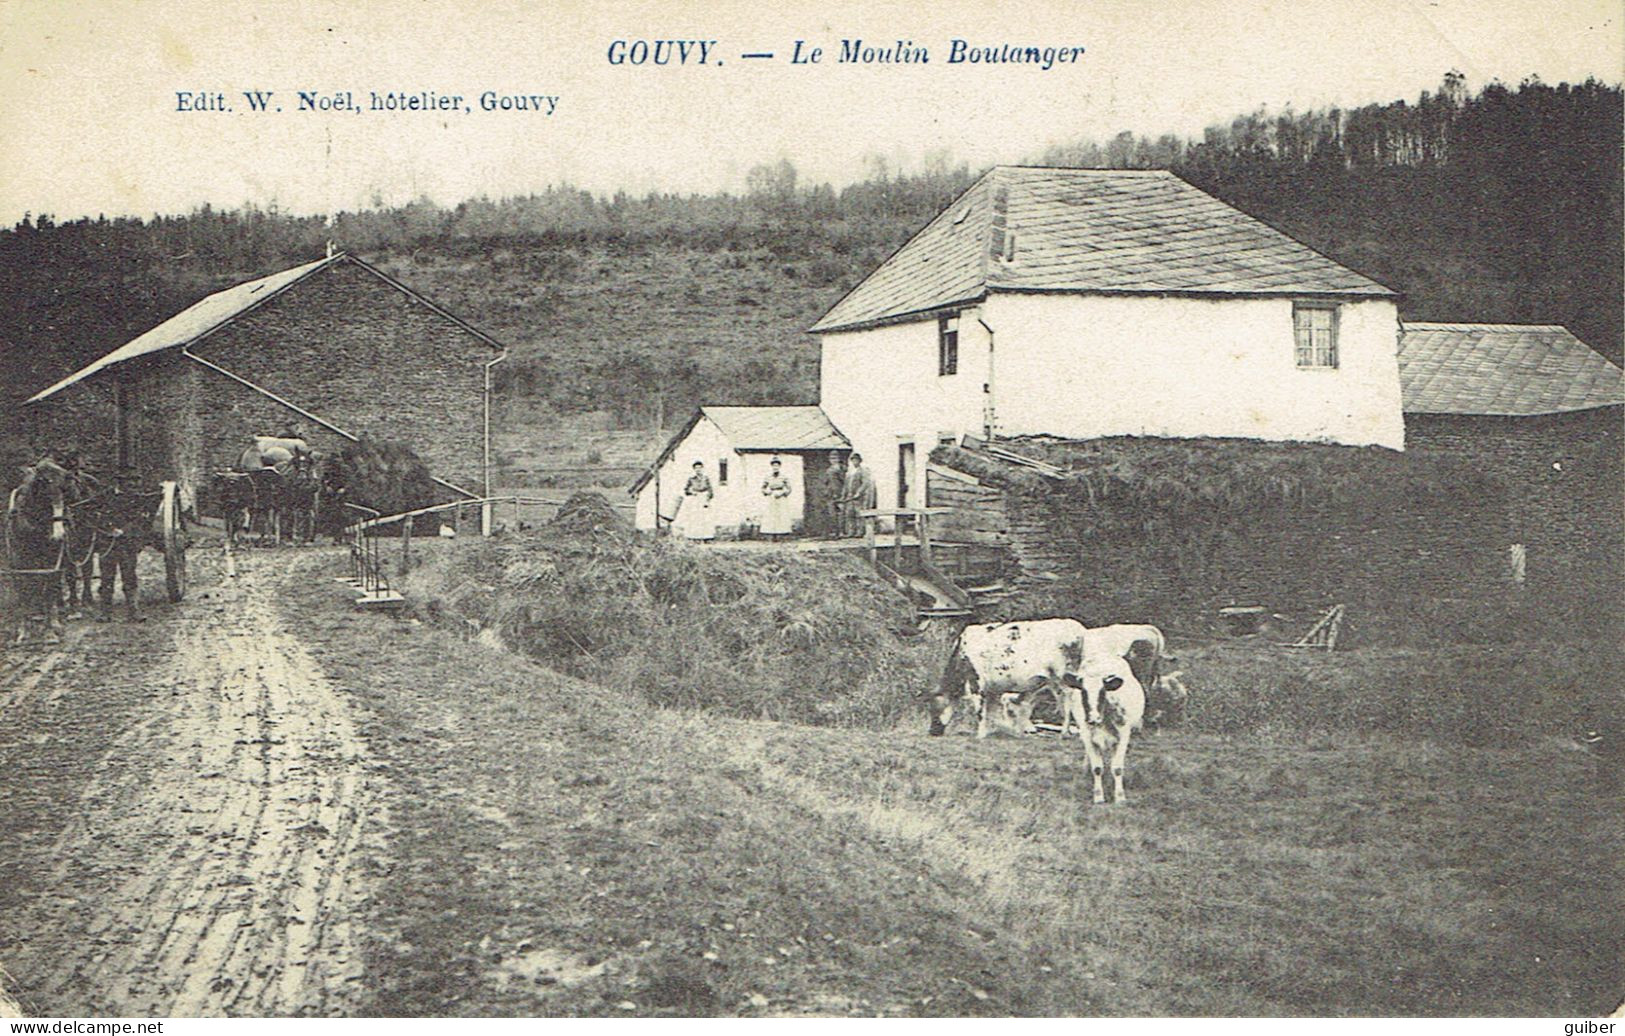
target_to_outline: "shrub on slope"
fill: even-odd
[[[856,558],[790,551],[705,549],[638,536],[619,522],[582,521],[591,508],[567,506],[553,525],[533,532],[459,547],[432,558],[409,578],[407,596],[425,617],[496,635],[510,648],[602,685],[629,688],[658,706],[712,707],[740,715],[811,723],[882,727],[917,709],[915,698],[935,682],[941,651],[936,639],[917,634],[909,606]]]

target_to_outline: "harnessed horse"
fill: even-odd
[[[53,633],[60,628],[60,582],[68,547],[68,472],[49,458],[43,458],[24,469],[24,478],[9,496],[4,531],[7,565],[26,613],[35,608],[43,617],[48,631]],[[26,638],[26,624],[19,628],[18,641]]]
[[[67,562],[62,571],[64,596],[71,613],[81,606],[90,606],[92,599],[93,558],[98,553],[99,537],[94,523],[83,520],[83,516],[108,492],[95,477],[79,469],[70,462],[66,467],[68,478],[66,489],[66,507],[70,519],[67,525]]]

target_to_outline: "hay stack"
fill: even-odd
[[[617,514],[608,500],[601,494],[593,492],[581,492],[572,495],[546,525],[548,531],[561,534],[588,535],[620,534],[631,531],[628,523]]]
[[[412,449],[404,443],[363,436],[359,441],[346,445],[339,454],[337,461],[340,478],[347,491],[349,501],[385,514],[393,514],[431,505],[444,495],[431,478],[428,468]]]
[[[630,688],[654,704],[818,724],[882,728],[915,709],[914,696],[934,680],[941,650],[919,635],[910,604],[856,558],[791,551],[736,552],[704,549],[614,531],[626,527],[595,494],[577,494],[547,527],[432,557],[411,575],[406,595],[415,614],[457,630],[493,630],[493,638],[556,669],[611,687]],[[569,534],[562,527],[579,523],[590,532]]]

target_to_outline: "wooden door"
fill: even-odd
[[[898,454],[897,505],[900,509],[909,507],[915,479],[915,444],[911,442],[899,443]]]

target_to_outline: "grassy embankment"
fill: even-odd
[[[369,980],[380,1009],[410,1013],[1373,1014],[1594,1014],[1612,1009],[1625,982],[1617,930],[1625,837],[1618,760],[1569,742],[1561,682],[1532,683],[1537,652],[1484,646],[1435,653],[1356,651],[1318,658],[1236,644],[1186,647],[1183,659],[1201,698],[1188,728],[1138,740],[1129,760],[1127,808],[1089,807],[1078,747],[1045,739],[927,739],[922,724],[861,720],[880,729],[817,727],[650,706],[662,683],[590,684],[430,624],[357,613],[319,582],[289,583],[287,602],[329,673],[350,687],[365,713],[364,733],[393,792],[387,858],[370,918]],[[630,625],[602,654],[639,653],[655,627]],[[1592,688],[1616,716],[1618,690]]]

